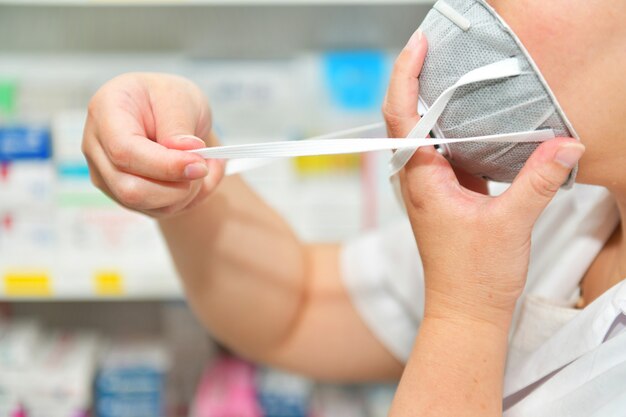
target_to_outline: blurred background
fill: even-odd
[[[324,384],[244,362],[218,345],[189,312],[164,244],[152,220],[118,207],[91,185],[80,145],[87,102],[100,85],[116,75],[131,71],[172,72],[192,79],[207,93],[213,109],[215,129],[225,144],[297,139],[380,120],[380,106],[394,57],[431,7],[429,0],[0,0],[0,416],[78,417],[91,415],[103,417],[185,416],[214,417],[385,416],[394,391],[394,385],[341,386]],[[385,173],[388,153],[331,157],[312,157],[281,161],[245,174],[250,183],[280,211],[304,240],[341,241],[400,216]]]

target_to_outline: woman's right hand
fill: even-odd
[[[175,215],[198,204],[213,191],[223,177],[224,162],[216,160],[205,161],[200,156],[184,151],[217,145],[217,140],[211,133],[211,113],[206,99],[197,86],[184,78],[164,74],[132,73],[117,77],[105,84],[91,99],[83,139],[82,149],[88,162],[92,181],[97,187],[124,206],[157,218]]]

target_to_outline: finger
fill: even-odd
[[[212,192],[216,188],[223,178],[225,174],[226,161],[220,160],[214,159],[216,160],[207,160],[207,165],[209,170],[209,174],[203,178],[203,189],[204,187],[208,193]]]
[[[207,165],[204,159],[197,155],[181,150],[169,149],[140,135],[125,134],[118,132],[106,132],[102,133],[107,139],[100,141],[102,147],[111,163],[118,169],[127,173],[161,181],[184,181],[193,180],[205,177],[208,173]],[[189,136],[180,136],[171,140],[175,140],[179,147],[185,149],[195,149],[204,147],[204,142],[197,138]]]
[[[81,145],[81,150],[87,163],[90,179],[95,186],[106,194],[110,196],[108,188],[91,156],[96,148],[100,147],[99,143],[91,133],[93,129],[92,123],[93,121],[88,118],[85,125],[83,139]]]
[[[517,212],[525,213],[524,218],[531,222],[529,226],[533,225],[536,220],[561,187],[566,181],[570,173],[584,153],[585,149],[584,145],[574,139],[568,138],[557,138],[541,144],[534,152],[509,188],[499,199],[508,213]]]
[[[412,36],[396,60],[383,106],[383,113],[390,137],[405,137],[420,119],[417,111],[419,84],[418,78],[427,52],[427,42],[419,28]]]
[[[159,76],[156,81],[145,86],[147,75],[141,78],[120,78],[117,82],[123,84],[116,86],[102,87],[89,104],[89,115],[85,128],[84,136],[93,135],[98,141],[116,167],[121,170],[161,181],[180,181],[201,178],[206,175],[206,167],[199,156],[179,151],[200,148],[206,146],[202,140],[196,137],[197,126],[202,120],[202,109],[197,105],[194,93],[185,89],[186,81],[177,77],[169,77]],[[168,137],[168,145],[180,152],[167,152],[167,146],[159,145],[153,142],[157,131],[155,112],[161,119],[180,120],[176,136]],[[171,98],[165,97],[162,90],[169,88]],[[179,106],[169,114],[171,102]],[[157,97],[163,99],[156,102]]]
[[[209,164],[209,175],[203,179],[202,187],[196,196],[184,209],[185,210],[194,207],[202,201],[213,192],[224,176],[225,166],[225,162],[222,160],[211,160],[206,162]]]
[[[114,195],[111,192],[103,178],[98,171],[92,161],[87,161],[90,178],[93,185],[111,199],[115,199]]]
[[[438,152],[432,146],[419,148],[404,168],[404,172],[401,172],[401,180],[405,202],[417,208],[421,208],[425,206],[425,199],[427,199],[430,207],[440,207],[438,200],[445,205],[449,200],[450,193],[456,193],[462,190],[453,169],[448,161]]]
[[[90,154],[90,158],[98,168],[98,173],[104,186],[100,188],[124,206],[133,210],[146,211],[167,208],[172,210],[187,205],[199,191],[203,184],[202,180],[171,182],[165,182],[126,173],[117,169],[109,160],[103,150],[94,149]]]

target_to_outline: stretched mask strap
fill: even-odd
[[[466,138],[436,139],[418,138],[369,138],[308,140],[258,143],[252,144],[223,146],[206,148],[189,151],[199,155],[206,159],[233,159],[242,158],[246,159],[263,158],[284,158],[317,155],[331,155],[389,150],[397,150],[396,154],[407,150],[411,152],[422,146],[438,145],[477,141],[488,142],[541,142],[554,137],[552,130],[541,130],[537,131],[520,132],[505,134]]]
[[[221,146],[189,151],[208,159],[228,159],[227,175],[238,173],[265,165],[278,158],[319,155],[329,155],[368,152],[386,150],[397,150],[390,162],[391,177],[401,169],[420,146],[442,145],[470,141],[495,142],[540,142],[553,138],[554,134],[552,130],[541,130],[465,138],[441,139],[442,138],[426,139],[428,133],[432,130],[457,88],[473,83],[510,77],[522,74],[517,58],[510,58],[474,70],[464,75],[452,86],[445,90],[407,136],[407,138],[385,138],[385,123],[376,123],[331,133],[299,141],[282,141],[252,144]],[[360,138],[340,139],[335,138],[358,134]]]
[[[382,137],[386,136],[386,125],[383,121],[362,126],[337,131],[302,140],[319,140],[331,138],[338,138],[349,137],[358,133],[363,138]],[[277,159],[271,158],[252,157],[254,158],[246,158],[230,159],[227,164],[225,175],[231,175],[238,174],[243,172],[261,167],[269,164]]]

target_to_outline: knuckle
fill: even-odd
[[[398,136],[402,134],[403,120],[399,117],[394,115],[390,110],[386,104],[383,110],[383,115],[387,128],[389,132],[392,136]]]
[[[82,153],[88,161],[90,159],[91,151],[91,147],[87,138],[88,137],[84,137],[81,143],[81,151]]]
[[[91,161],[87,161],[88,169],[90,180],[95,187],[99,189],[104,191],[104,184],[99,174]]]
[[[90,179],[93,185],[98,189],[102,191],[105,191],[105,185],[103,181],[101,179],[99,175],[96,175],[90,168],[90,174],[89,172]]]
[[[81,143],[80,149],[82,154],[83,154],[86,158],[89,152],[89,147],[87,143],[87,139],[84,137]]]
[[[545,173],[540,171],[536,171],[535,174],[530,176],[529,181],[531,189],[538,195],[545,198],[551,198],[559,189],[561,185],[559,182]]]
[[[128,177],[120,181],[114,191],[116,196],[120,203],[124,205],[132,208],[136,208],[142,205],[143,199],[143,193],[138,178],[128,176]]]
[[[92,120],[96,118],[97,111],[98,107],[99,97],[99,93],[96,93],[90,100],[87,107],[87,118],[88,120]]]
[[[393,107],[391,103],[387,100],[386,99],[381,108],[383,116],[386,122],[389,123],[393,120],[397,119],[397,118],[394,114]]]
[[[128,152],[125,146],[120,142],[112,142],[108,144],[107,153],[111,162],[117,167],[122,169],[126,169],[129,167],[130,163]]]
[[[85,149],[83,151],[87,163],[90,180],[95,187],[103,191],[104,191],[105,186],[101,178],[97,168],[92,158],[90,157],[89,150]]]
[[[106,114],[102,112],[113,103],[115,103],[115,87],[117,78],[114,78],[103,85],[90,99],[87,106],[87,120],[98,120],[100,116]]]
[[[169,178],[184,178],[184,167],[188,164],[181,160],[168,160],[165,165],[165,175]]]

